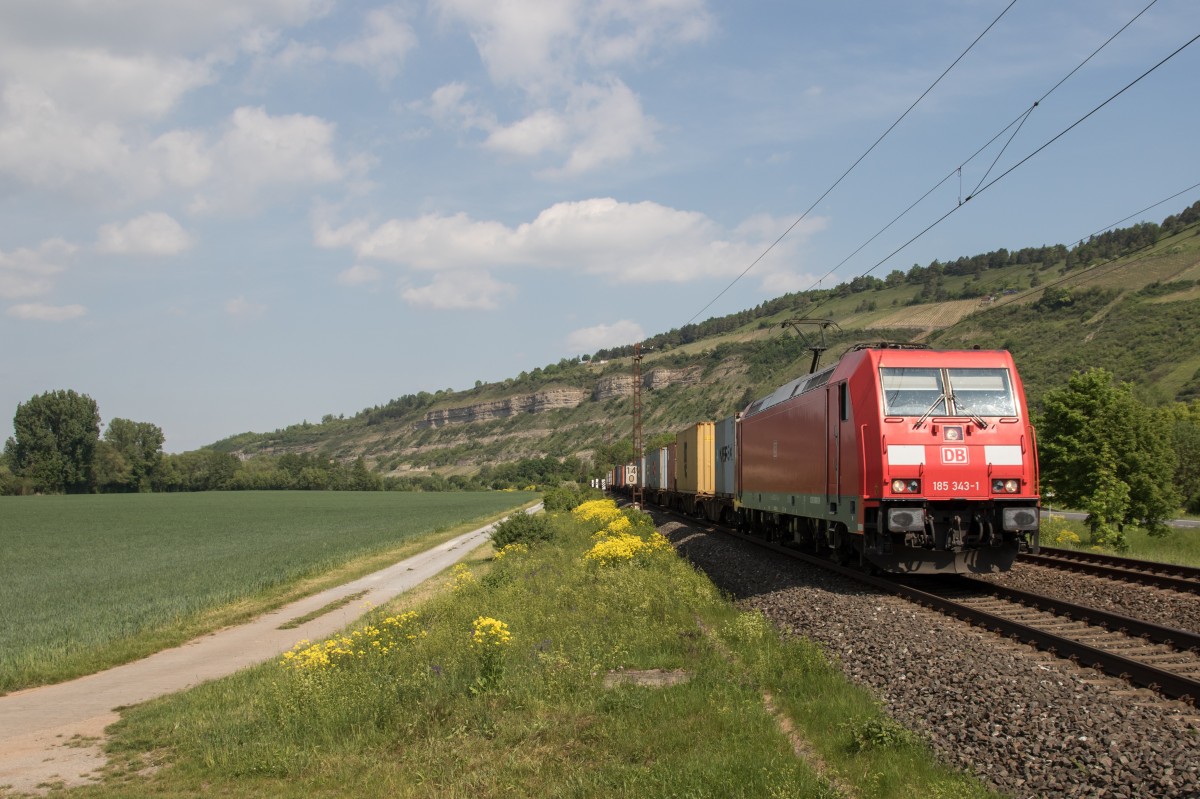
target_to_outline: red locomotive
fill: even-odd
[[[719,520],[849,562],[897,573],[985,572],[1009,569],[1020,547],[1036,549],[1039,514],[1036,442],[1019,376],[1009,352],[980,350],[938,351],[906,345],[858,345],[829,368],[801,377],[749,405],[740,416],[716,423],[718,435],[697,436],[704,422],[681,433],[679,441],[692,445],[689,454],[677,441],[675,472],[704,475],[716,464],[716,480],[684,480],[645,492],[649,499]],[[711,442],[712,453],[692,442]]]

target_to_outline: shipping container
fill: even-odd
[[[663,476],[666,470],[666,448],[653,450],[646,456],[645,487],[649,489],[660,490],[664,488],[663,481]]]
[[[664,473],[664,482],[663,489],[672,492],[676,491],[676,457],[677,445],[673,442],[666,447],[667,453],[667,468]]]
[[[703,495],[713,495],[715,488],[715,443],[713,422],[700,422],[678,433],[676,437],[676,490],[681,493]]]
[[[723,497],[732,497],[736,492],[736,456],[737,448],[736,435],[738,416],[731,416],[716,423],[715,432],[715,495]]]

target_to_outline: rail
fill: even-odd
[[[1126,558],[1098,553],[1056,548],[1041,547],[1038,554],[1020,553],[1019,561],[1038,565],[1117,580],[1200,594],[1200,569],[1192,567]]]

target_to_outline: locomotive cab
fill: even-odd
[[[1039,511],[1036,441],[1027,417],[1023,387],[1008,351],[964,350],[938,351],[906,345],[865,345],[846,353],[833,367],[795,380],[745,408],[737,439],[737,515],[742,526],[820,552],[894,573],[984,572],[1009,569],[1021,547],[1036,549]]]
[[[942,361],[918,363],[908,358],[882,357],[877,368],[881,417],[878,484],[870,480],[879,504],[869,503],[864,519],[863,557],[883,569],[898,572],[984,572],[1009,569],[1020,548],[1036,549],[1039,518],[1033,431],[1025,419],[1024,396],[1008,353],[973,351],[958,353],[938,353]]]

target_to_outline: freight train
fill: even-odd
[[[1035,432],[1029,420],[1023,387],[1010,352],[997,350],[941,350],[885,343],[857,345],[834,365],[793,380],[727,419],[696,423],[677,433],[675,443],[647,454],[639,463],[619,466],[608,475],[608,485],[621,492],[640,486],[644,500],[846,562],[889,573],[976,573],[1008,570],[1021,549],[1038,550],[1039,482]]]

